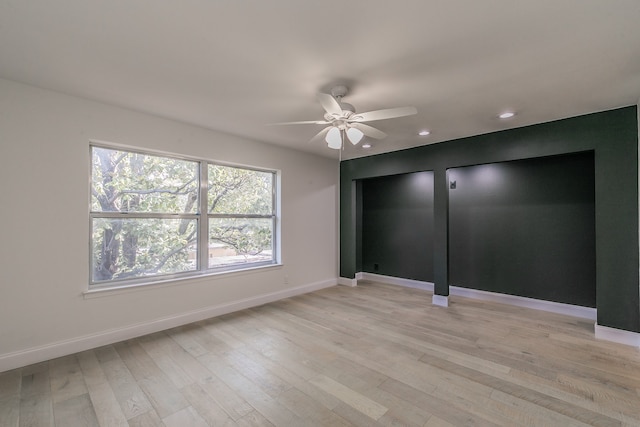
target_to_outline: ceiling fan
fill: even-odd
[[[330,94],[317,93],[317,99],[325,111],[324,120],[318,120],[277,123],[279,125],[312,124],[329,125],[316,134],[309,142],[314,142],[324,138],[330,148],[339,150],[343,148],[343,144],[345,137],[354,145],[358,144],[365,135],[375,139],[384,139],[387,135],[383,132],[363,122],[373,121],[394,118],[417,114],[416,107],[403,107],[356,113],[354,106],[341,100],[349,90],[346,86],[341,85],[333,87]]]

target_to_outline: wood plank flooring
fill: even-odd
[[[560,315],[451,296],[449,308],[433,306],[429,292],[363,281],[356,288],[336,287],[30,366],[0,374],[0,426],[105,426],[196,426],[640,426],[640,349],[594,340],[592,322]]]

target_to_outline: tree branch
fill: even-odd
[[[183,250],[196,241],[195,237],[194,239],[195,232],[194,230],[188,237],[186,243],[175,248],[170,251],[162,257],[154,267],[146,269],[142,268],[136,269],[117,275],[117,279],[121,279],[134,276],[137,276],[141,274],[157,273],[166,263],[172,257]]]

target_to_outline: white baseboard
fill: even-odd
[[[604,340],[632,346],[636,347],[640,347],[640,333],[639,333],[598,325],[596,321],[595,328],[595,335],[596,339],[600,339]]]
[[[596,321],[597,317],[597,310],[592,308],[529,298],[466,288],[451,286],[449,288],[450,296],[460,296],[475,299],[496,302],[521,307],[556,313],[589,320]],[[595,322],[595,338],[636,347],[640,347],[640,333],[617,329],[599,325]],[[359,273],[361,279],[375,281],[383,283],[421,289],[432,292],[434,288],[433,283],[400,278],[369,273]],[[432,298],[432,304],[437,306],[448,307],[449,297],[434,294]]]
[[[595,321],[596,319],[596,309],[523,297],[496,293],[454,286],[450,286],[449,291],[451,296],[461,296],[476,299],[496,302],[568,315],[575,317],[584,318]],[[414,280],[363,272],[359,274],[363,280],[368,280],[425,290],[430,292],[434,292],[434,284],[430,282]],[[449,300],[447,296],[437,295],[433,294],[432,303],[439,306],[448,307]]]
[[[352,279],[348,278],[340,277],[338,279],[338,285],[340,285],[352,287],[356,287],[358,278],[357,277]]]
[[[595,308],[591,308],[530,298],[505,294],[501,294],[497,293],[453,286],[449,286],[450,295],[459,296],[507,304],[521,307],[534,309],[556,313],[595,321],[597,317]]]
[[[434,284],[430,282],[414,280],[382,275],[371,273],[362,272],[357,274],[356,277],[360,275],[362,280],[367,280],[374,281],[408,287],[420,289],[432,292],[434,291]]]
[[[523,297],[497,293],[454,286],[449,286],[449,292],[450,296],[460,296],[474,299],[490,301],[528,308],[557,313],[595,321],[597,317],[595,308],[584,307]],[[402,286],[421,289],[432,292],[434,291],[434,284],[430,282],[419,281],[415,280],[381,275],[370,273],[360,273],[363,279]],[[438,305],[447,306],[444,300],[447,296],[434,295],[433,304]],[[436,304],[436,300],[441,304]]]
[[[337,280],[333,279],[300,286],[232,302],[204,308],[189,312],[141,323],[57,342],[6,354],[0,355],[0,373],[9,370],[106,345],[179,326],[249,308],[258,306],[275,301],[319,290],[337,285]]]
[[[438,306],[444,307],[448,307],[449,305],[449,297],[447,296],[438,295],[434,294],[432,298],[432,304]]]

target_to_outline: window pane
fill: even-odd
[[[273,173],[209,164],[208,171],[208,212],[222,214],[250,214],[271,215],[273,211],[273,198],[272,194],[273,180]]]
[[[209,268],[268,261],[273,261],[272,238],[272,230],[273,220],[269,218],[253,218],[249,219],[243,218],[209,218],[209,247],[208,252]]]
[[[94,282],[145,277],[196,270],[197,266],[196,242],[197,230],[197,219],[127,219],[97,218],[92,221],[93,254],[92,259],[92,278]]]
[[[166,213],[196,213],[198,204],[198,162],[189,161],[97,147],[92,147],[92,212],[143,212]]]

